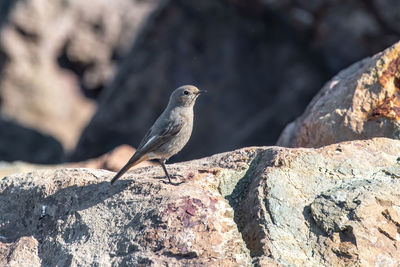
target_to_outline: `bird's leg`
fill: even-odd
[[[172,183],[169,173],[168,175],[168,173],[167,168],[166,170],[165,161],[167,160],[163,159],[159,159],[161,160],[159,161],[165,173],[165,174],[167,177],[169,181],[169,183],[173,184]]]

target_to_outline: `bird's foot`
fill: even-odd
[[[175,183],[171,181],[167,181],[163,180],[162,182],[165,184],[168,184],[176,186],[181,184],[185,182],[183,181],[182,181]]]
[[[167,184],[168,183],[172,185],[179,185],[183,183],[183,181],[181,181],[177,183],[172,182],[171,179],[175,179],[175,178],[179,177],[183,178],[183,176],[178,174],[173,174],[175,175],[167,175],[168,180]]]

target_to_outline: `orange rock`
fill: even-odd
[[[318,147],[344,141],[373,138],[374,137],[384,137],[399,139],[400,103],[400,41],[382,52],[358,62],[340,72],[326,84],[310,103],[303,115],[288,125],[282,133],[277,143],[279,146],[294,147]]]

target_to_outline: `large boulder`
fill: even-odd
[[[253,264],[268,266],[397,266],[400,262],[399,240],[400,174],[400,141],[383,138],[346,142],[317,149],[305,148],[255,147],[242,149],[194,161],[167,166],[172,174],[181,176],[174,181],[179,185],[166,184],[161,167],[144,167],[129,172],[112,186],[108,183],[114,173],[101,170],[75,169],[42,170],[8,176],[0,180],[0,252],[0,265],[10,266],[31,262],[31,266],[80,265],[95,264],[103,266],[126,265],[170,265],[245,266]]]
[[[386,137],[396,139],[400,139],[400,41],[384,51],[354,64],[338,74],[328,82],[314,98],[308,106],[303,115],[287,126],[276,143],[281,146],[298,147],[317,147],[348,140],[366,139],[374,137]]]

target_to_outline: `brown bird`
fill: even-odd
[[[202,91],[200,91],[197,87],[190,85],[186,85],[178,88],[171,94],[168,105],[147,133],[139,145],[136,152],[134,154],[122,169],[115,175],[111,181],[112,184],[132,167],[145,160],[158,159],[170,183],[172,184],[170,176],[166,168],[165,163],[170,157],[178,153],[186,144],[190,138],[193,126],[193,108],[196,100]]]

